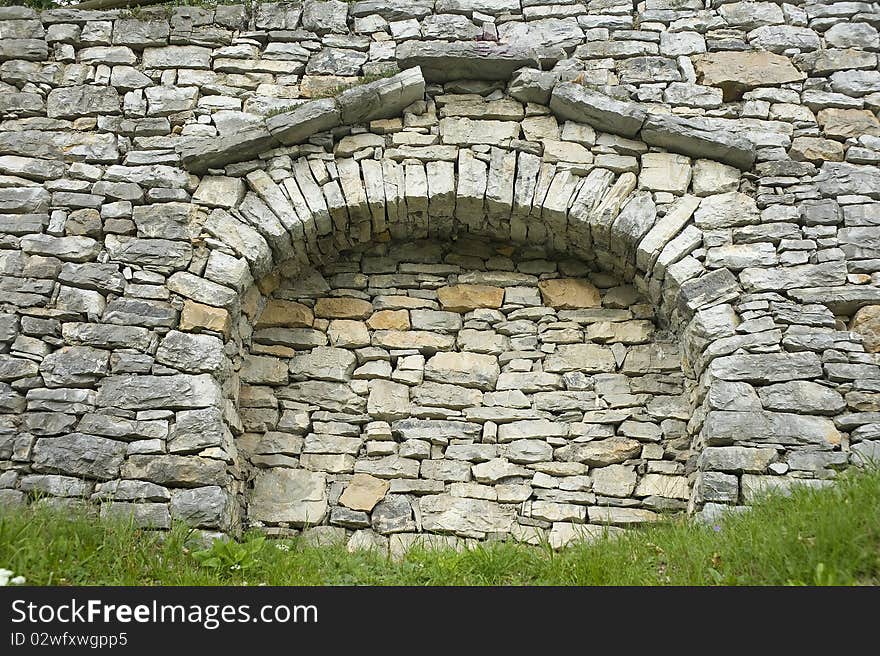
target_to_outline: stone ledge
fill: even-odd
[[[434,82],[443,82],[457,79],[508,80],[516,70],[525,67],[540,67],[539,62],[543,54],[534,48],[482,42],[422,42],[413,40],[404,42],[398,46],[396,56],[401,70],[420,66],[427,81]]]
[[[641,130],[641,138],[645,143],[696,158],[705,158],[731,165],[746,171],[753,167],[756,156],[754,145],[744,138],[731,132],[712,129],[705,126],[697,119],[688,119],[671,116],[650,116]]]
[[[192,139],[179,148],[183,166],[194,173],[203,173],[209,169],[256,157],[272,148],[300,144],[313,135],[343,124],[356,123],[397,116],[409,105],[425,96],[425,80],[419,68],[411,68],[391,77],[364,84],[344,91],[335,97],[310,101],[293,110],[268,117],[263,123],[230,136]]]

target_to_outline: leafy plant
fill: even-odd
[[[265,537],[259,536],[240,543],[233,540],[214,539],[211,548],[194,552],[193,556],[202,566],[216,571],[245,572],[254,568],[257,564],[257,557],[265,544]]]

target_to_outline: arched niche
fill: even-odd
[[[690,493],[684,466],[690,454],[691,380],[682,372],[677,335],[665,329],[652,304],[616,274],[596,270],[584,261],[540,247],[465,235],[458,239],[408,239],[362,244],[314,266],[293,261],[283,262],[244,328],[238,403],[242,434],[235,439],[242,469],[247,523],[279,535],[305,526],[342,540],[346,532],[378,542],[424,534],[450,534],[466,538],[509,537],[536,542],[550,538],[557,545],[605,525],[630,526],[659,519],[662,513],[684,511]]]

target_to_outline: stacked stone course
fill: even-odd
[[[320,524],[310,535],[399,550],[425,534],[567,542],[683,509],[705,514],[748,504],[767,489],[827,485],[843,468],[879,457],[880,255],[880,5],[860,2],[550,2],[521,0],[307,1],[303,3],[144,8],[134,11],[0,9],[0,502],[61,505],[97,502],[103,515],[133,515],[141,526],[166,529],[175,518],[213,532],[260,523],[276,534]]]
[[[343,538],[345,529],[360,531],[351,539],[385,543],[381,536],[433,529],[471,539],[506,533],[531,542],[567,543],[587,522],[625,525],[656,520],[657,512],[685,510],[690,492],[684,470],[691,450],[686,425],[692,410],[675,340],[656,340],[652,309],[633,289],[574,260],[553,261],[543,252],[463,240],[447,246],[434,241],[397,243],[341,255],[337,262],[280,285],[259,318],[242,368],[241,417],[246,432],[238,441],[240,454],[254,469],[248,516],[252,522],[295,527],[330,522],[319,532]],[[307,485],[309,504],[296,496]]]

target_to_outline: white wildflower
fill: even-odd
[[[23,585],[26,580],[24,576],[13,576],[14,573],[11,570],[0,568],[0,587],[10,585]]]

